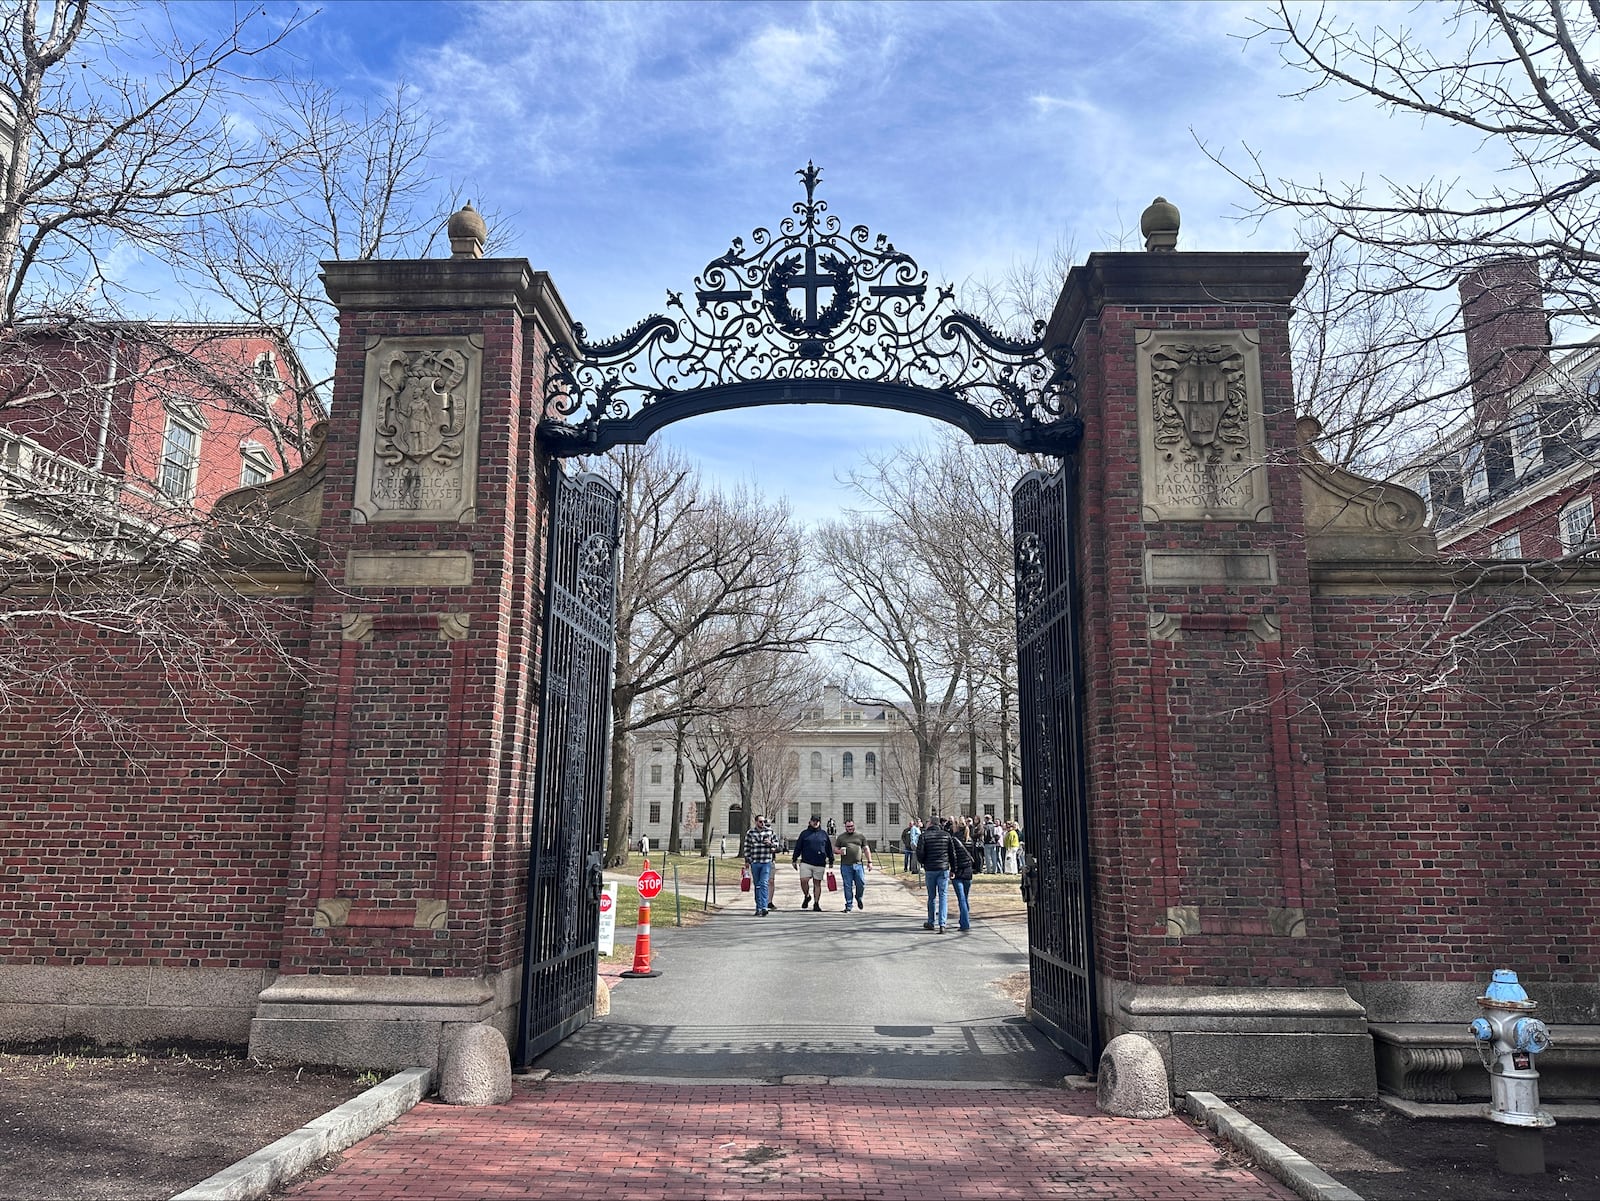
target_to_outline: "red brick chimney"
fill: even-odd
[[[1549,365],[1550,335],[1537,259],[1520,257],[1491,260],[1461,278],[1458,285],[1462,308],[1466,348],[1476,420],[1479,428],[1488,428],[1502,422],[1508,414],[1510,393],[1531,376]]]

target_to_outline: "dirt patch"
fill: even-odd
[[[991,983],[991,987],[1014,1004],[1019,1012],[1026,1012],[1030,983],[1030,972],[1026,969],[995,980]]]
[[[0,1201],[137,1201],[168,1198],[296,1129],[359,1093],[376,1080],[325,1069],[271,1067],[224,1055],[194,1056],[147,1052],[114,1056],[0,1053]]]
[[[1411,1119],[1375,1101],[1275,1101],[1241,1100],[1229,1104],[1369,1201],[1413,1201],[1422,1197],[1448,1201],[1589,1201],[1600,1196],[1600,1121],[1558,1120],[1558,1125],[1545,1133],[1546,1174],[1539,1176],[1508,1175],[1497,1168],[1496,1128],[1483,1119]]]

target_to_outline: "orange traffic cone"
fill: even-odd
[[[650,962],[650,907],[648,901],[641,900],[639,907],[636,933],[634,962],[631,970],[621,973],[624,978],[654,977],[660,975],[660,971],[652,970]]]

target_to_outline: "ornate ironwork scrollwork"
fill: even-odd
[[[821,172],[811,162],[799,174],[806,194],[773,232],[764,227],[738,239],[695,278],[692,297],[668,290],[668,315],[654,314],[613,340],[592,341],[578,324],[573,347],[555,346],[547,354],[542,440],[555,455],[590,453],[624,442],[641,441],[661,425],[694,413],[758,403],[865,403],[923,413],[956,423],[976,439],[1060,455],[1075,446],[1081,431],[1069,348],[1044,345],[1044,322],[1036,322],[1030,338],[1011,338],[955,306],[953,287],[930,285],[928,273],[886,238],[859,224],[847,230],[816,194]]]

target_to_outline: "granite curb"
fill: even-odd
[[[170,1201],[258,1201],[327,1156],[350,1147],[410,1110],[427,1094],[431,1083],[431,1069],[418,1067],[401,1071],[302,1127],[173,1197]]]
[[[1233,1145],[1251,1156],[1267,1171],[1307,1201],[1363,1201],[1359,1195],[1211,1093],[1190,1091],[1185,1097],[1186,1107],[1191,1114]]]

